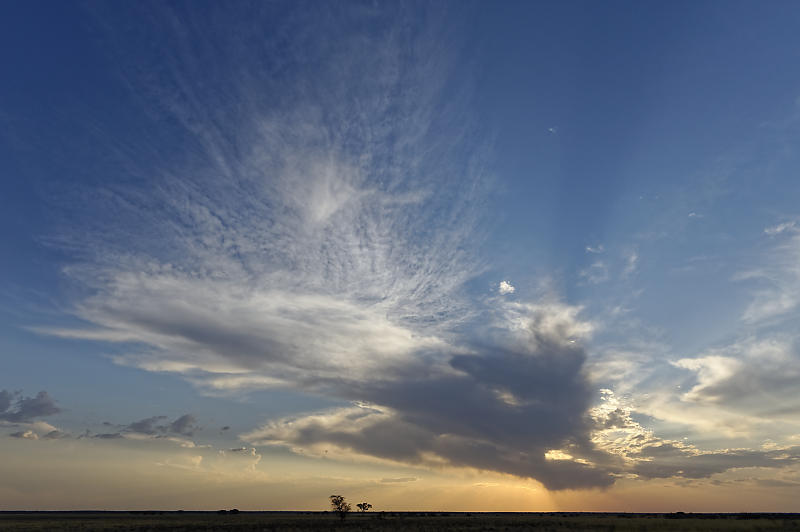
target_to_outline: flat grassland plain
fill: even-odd
[[[516,530],[561,531],[739,531],[800,530],[800,514],[681,514],[567,513],[471,513],[449,512],[371,512],[364,514],[351,513],[343,522],[331,512],[248,512],[228,513],[188,512],[0,512],[0,531],[37,530],[102,531],[245,531],[375,530],[448,531],[493,531]]]

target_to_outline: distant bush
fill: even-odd
[[[344,497],[340,495],[329,495],[331,506],[334,512],[338,514],[341,520],[345,520],[347,513],[351,512],[351,505],[345,501]]]

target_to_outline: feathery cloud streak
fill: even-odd
[[[449,32],[442,33],[443,14],[431,13],[427,24],[413,30],[392,23],[389,34],[356,27],[363,23],[389,24],[393,16],[412,16],[401,9],[392,15],[353,8],[342,25],[327,26],[329,13],[283,15],[281,31],[294,31],[292,40],[303,48],[281,54],[281,64],[265,64],[261,54],[280,44],[262,36],[256,49],[246,48],[247,31],[212,41],[202,28],[210,21],[161,7],[153,31],[161,26],[168,41],[170,71],[156,82],[136,78],[131,82],[149,109],[163,109],[180,124],[188,154],[176,162],[125,160],[121,170],[132,175],[150,171],[145,187],[117,187],[102,191],[97,227],[86,221],[89,237],[67,233],[62,240],[83,250],[92,260],[70,267],[68,273],[95,291],[76,308],[79,315],[97,327],[87,330],[54,330],[58,335],[145,344],[152,348],[123,358],[126,362],[153,369],[184,371],[195,369],[229,374],[264,369],[279,381],[294,371],[334,370],[358,355],[366,372],[402,363],[405,353],[442,345],[442,333],[471,315],[460,291],[462,283],[480,270],[470,255],[486,184],[480,148],[469,136],[470,124],[464,106],[443,94],[449,66]],[[188,83],[199,63],[220,68],[219,86],[204,88]],[[240,67],[259,63],[264,70],[240,71]],[[141,65],[128,65],[124,76],[132,76]],[[132,151],[145,151],[152,146],[124,146]],[[258,22],[243,25],[256,33]]]

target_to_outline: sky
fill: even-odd
[[[800,6],[795,2],[135,2],[34,2],[7,3],[0,18],[0,459],[0,509],[173,509],[324,510],[332,493],[372,503],[375,510],[554,511],[795,511],[800,491],[800,63]]]

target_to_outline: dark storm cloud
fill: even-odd
[[[409,382],[391,383],[377,387],[365,386],[359,396],[368,401],[383,405],[402,413],[401,419],[421,428],[469,438],[483,439],[492,434],[502,434],[505,443],[517,446],[558,446],[567,438],[588,432],[585,413],[589,406],[592,393],[581,371],[585,355],[581,348],[567,346],[546,345],[531,353],[503,351],[485,352],[479,355],[464,355],[452,357],[450,364],[459,374]]]
[[[27,423],[32,421],[38,417],[42,417],[56,414],[62,411],[56,404],[46,391],[41,391],[34,397],[26,397],[22,396],[17,392],[10,392],[3,389],[0,393],[0,421],[5,421],[13,423]]]
[[[610,466],[619,462],[617,458],[595,449],[589,438],[593,425],[587,415],[593,394],[582,368],[586,357],[584,349],[572,340],[569,319],[562,325],[552,315],[550,320],[533,320],[526,341],[510,347],[475,347],[469,355],[458,354],[450,357],[447,370],[428,376],[417,375],[385,382],[376,381],[353,384],[339,394],[375,405],[371,408],[355,408],[326,415],[312,416],[270,425],[249,435],[254,443],[281,443],[294,447],[308,447],[325,442],[360,454],[413,464],[426,464],[431,454],[450,466],[475,468],[537,479],[550,489],[601,487],[613,484]],[[544,454],[553,449],[565,450],[572,457],[584,461],[548,459]]]

